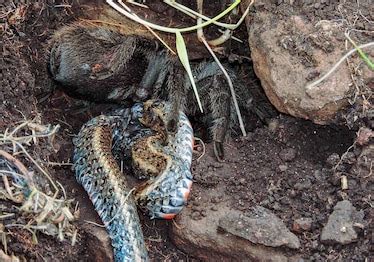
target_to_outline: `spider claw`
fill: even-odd
[[[224,162],[224,151],[223,142],[218,141],[214,141],[214,153],[218,162]]]

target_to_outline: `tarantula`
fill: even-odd
[[[171,102],[172,108],[167,127],[168,131],[174,131],[179,110],[183,111],[190,116],[201,115],[197,106],[189,79],[183,67],[177,58],[168,54],[168,52],[153,40],[135,35],[124,35],[112,28],[80,24],[73,24],[56,32],[52,40],[49,68],[54,80],[62,84],[64,89],[67,93],[82,99],[94,101],[110,101],[118,103],[130,103],[136,101],[143,101],[153,98],[163,99]],[[218,159],[222,159],[224,155],[223,148],[223,143],[228,132],[236,123],[236,117],[233,111],[231,96],[227,82],[217,64],[213,62],[201,62],[192,65],[193,72],[205,113],[201,116],[210,123],[210,133],[214,142],[215,153]],[[234,84],[241,93],[237,94],[242,107],[246,107],[251,99],[249,93],[231,71],[229,72]]]

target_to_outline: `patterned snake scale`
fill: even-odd
[[[78,135],[74,140],[75,149],[73,158],[76,177],[79,183],[83,186],[105,226],[111,240],[114,251],[115,261],[148,261],[148,257],[140,222],[138,217],[136,204],[147,210],[151,218],[159,218],[170,219],[180,212],[186,202],[192,183],[192,175],[190,169],[192,157],[193,137],[193,130],[185,114],[180,112],[178,127],[175,134],[168,134],[164,144],[157,140],[160,136],[151,128],[144,126],[145,112],[151,112],[152,117],[162,111],[153,108],[164,110],[171,108],[164,102],[156,102],[152,100],[143,104],[136,104],[131,108],[117,110],[108,115],[101,115],[92,119],[83,125]],[[125,176],[118,166],[118,158],[126,157],[136,161],[130,150],[145,139],[150,141],[149,148],[145,148],[144,156],[155,149],[164,156],[167,162],[156,176],[152,177],[133,192],[129,186]],[[119,151],[122,155],[118,156]]]

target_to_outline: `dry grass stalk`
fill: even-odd
[[[77,218],[77,212],[71,212],[71,206],[73,201],[67,199],[65,191],[61,184],[53,180],[45,169],[41,165],[36,152],[29,152],[29,146],[36,145],[39,147],[46,146],[53,148],[54,138],[60,126],[43,125],[35,119],[31,120],[24,120],[11,130],[6,129],[5,132],[0,134],[0,173],[2,177],[2,183],[0,183],[0,199],[2,197],[20,205],[18,214],[14,219],[15,223],[5,224],[5,229],[9,230],[13,227],[19,227],[28,231],[32,234],[35,243],[37,242],[36,233],[39,232],[56,237],[61,241],[69,237],[74,245],[77,240],[77,231],[71,222]],[[36,172],[30,172],[20,160],[15,157],[22,154],[36,167]],[[38,185],[37,181],[43,178],[44,175],[55,190],[52,193]],[[63,195],[59,198],[60,192],[59,187],[62,189]],[[15,214],[9,214],[8,218]],[[44,139],[43,144],[41,139]]]

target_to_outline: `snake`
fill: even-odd
[[[73,165],[77,181],[83,186],[102,221],[111,240],[115,261],[150,261],[148,256],[137,208],[145,210],[151,218],[172,219],[180,212],[185,205],[192,185],[192,178],[191,167],[193,144],[193,130],[187,116],[180,111],[177,129],[174,133],[169,133],[165,127],[165,118],[171,107],[166,101],[150,100],[143,103],[136,103],[132,107],[119,109],[93,118],[83,125],[78,134],[73,140],[74,148]],[[121,170],[119,162],[130,158],[130,166],[138,178],[147,178],[147,180],[135,188],[131,188],[126,174]]]

